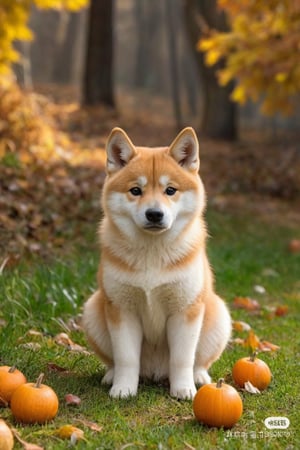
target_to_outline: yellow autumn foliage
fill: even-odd
[[[28,25],[28,20],[31,7],[35,6],[39,8],[48,9],[52,8],[59,9],[63,9],[64,8],[73,11],[75,11],[87,5],[89,0],[0,0],[0,22],[1,26],[0,33],[0,83],[6,82],[6,76],[11,73],[11,64],[19,60],[19,53],[14,49],[13,45],[16,40],[27,41],[33,39],[33,34]]]
[[[200,40],[197,49],[205,53],[205,61],[210,67],[220,60],[224,60],[224,66],[217,74],[220,85],[224,85],[233,80],[236,84],[232,94],[232,99],[239,103],[244,103],[250,99],[256,101],[260,98],[262,112],[266,114],[273,114],[278,111],[287,114],[293,112],[294,102],[294,95],[300,93],[300,0],[271,0],[264,2],[257,0],[218,0],[218,6],[226,12],[231,29],[227,32],[218,32],[212,29],[208,36]]]

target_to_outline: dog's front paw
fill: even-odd
[[[195,385],[189,385],[191,386],[183,385],[174,385],[176,386],[171,386],[170,393],[171,396],[181,400],[189,400],[193,399],[197,391]]]
[[[202,385],[211,383],[211,378],[208,373],[204,368],[199,368],[195,370],[194,375],[194,380],[196,385]]]
[[[132,396],[136,396],[137,392],[137,388],[134,387],[129,385],[114,384],[110,390],[109,395],[113,398],[127,398]]]

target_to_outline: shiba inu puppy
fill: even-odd
[[[119,128],[114,128],[107,141],[107,174],[102,196],[104,215],[100,230],[102,255],[98,276],[99,288],[84,305],[83,324],[89,342],[107,367],[107,371],[102,381],[112,385],[110,392],[111,397],[124,397],[136,395],[140,376],[155,379],[169,378],[170,394],[179,399],[192,399],[196,391],[195,385],[211,382],[207,371],[212,363],[219,358],[227,343],[231,332],[231,319],[224,302],[214,292],[212,274],[206,254],[206,229],[203,217],[205,205],[205,193],[199,174],[199,153],[197,136],[192,128],[185,128],[176,138],[170,146],[157,148],[135,147],[125,132]]]

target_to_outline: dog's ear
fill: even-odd
[[[175,159],[177,163],[185,169],[189,171],[198,171],[200,166],[199,153],[199,145],[197,137],[195,132],[193,128],[187,127],[180,132],[173,142],[169,148],[169,153],[171,157]]]
[[[116,127],[111,132],[108,138],[106,146],[107,160],[106,167],[109,174],[116,172],[126,165],[135,155],[136,151],[134,146],[130,139],[125,132],[125,131],[120,128]]]

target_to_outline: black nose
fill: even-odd
[[[161,210],[157,209],[149,209],[147,210],[146,210],[145,214],[148,221],[153,223],[156,224],[160,223],[162,221],[164,214]]]

